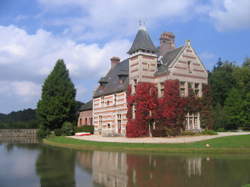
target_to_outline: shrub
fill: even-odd
[[[192,131],[184,131],[180,134],[183,136],[194,136],[198,134]]]
[[[180,135],[180,129],[178,128],[167,128],[166,126],[165,131],[167,136],[175,136]]]
[[[92,135],[94,132],[94,126],[92,125],[86,125],[84,126],[78,127],[76,128],[76,132],[90,132]]]
[[[42,128],[41,126],[37,132],[38,139],[39,138],[46,138],[50,133],[49,129],[46,129],[46,128],[42,126]]]
[[[161,128],[155,128],[157,129],[152,129],[151,132],[153,137],[165,137],[166,135],[166,130],[163,128],[159,129]]]
[[[64,135],[69,136],[74,135],[74,131],[73,124],[70,122],[64,122],[61,129],[62,133],[62,135]]]
[[[55,129],[54,132],[56,136],[60,136],[64,133],[62,133],[62,129]]]
[[[220,132],[225,132],[227,131],[223,128],[219,128],[215,131]]]
[[[200,133],[203,135],[217,135],[218,133],[213,130],[205,130]]]

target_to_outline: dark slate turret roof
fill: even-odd
[[[139,50],[150,50],[148,51],[156,53],[157,49],[154,45],[148,33],[145,29],[139,29],[137,33],[134,41],[129,51],[128,50],[128,54],[131,54]]]
[[[113,68],[109,70],[109,71],[103,79],[107,81],[107,83],[103,86],[101,87],[99,86],[94,93],[94,98],[97,97],[114,93],[124,91],[127,89],[128,85],[128,77],[129,67],[129,63],[128,59],[126,59],[118,64]],[[125,76],[125,78],[123,78],[123,83],[120,83],[119,76],[120,75]]]
[[[83,111],[92,110],[92,106],[93,102],[92,101],[94,100],[91,100],[81,106],[79,110],[79,111]]]

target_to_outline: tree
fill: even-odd
[[[224,103],[230,91],[234,86],[235,88],[236,82],[234,78],[233,73],[235,66],[233,63],[227,62],[220,63],[219,66],[215,67],[211,73],[210,74],[209,79],[209,83],[211,86],[213,98],[213,103],[215,107],[216,103],[220,103],[220,105],[224,106]]]
[[[250,91],[245,97],[244,101],[242,103],[242,109],[241,116],[244,129],[245,128],[249,130],[250,128]]]
[[[76,91],[72,82],[69,76],[69,73],[65,65],[63,60],[59,59],[56,64],[53,70],[49,75],[45,81],[42,88],[42,93],[41,98],[37,105],[37,112],[38,118],[41,124],[44,129],[55,130],[53,129],[61,128],[63,123],[67,121],[71,122],[74,120],[75,114],[76,104],[75,99]]]
[[[235,88],[234,88],[230,91],[229,95],[226,100],[225,103],[224,109],[226,117],[226,129],[237,129],[241,124],[242,126],[242,98],[241,94],[239,90]]]

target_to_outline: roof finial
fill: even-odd
[[[143,30],[146,31],[145,22],[144,22],[141,20],[139,20],[139,30]]]

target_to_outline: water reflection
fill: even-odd
[[[41,187],[62,187],[60,186],[74,187],[75,185],[75,172],[74,174],[75,168],[75,151],[70,150],[66,149],[62,149],[59,151],[56,149],[49,147],[42,147],[37,159],[36,164],[36,171],[39,177],[40,177],[40,181]]]
[[[222,156],[183,155],[160,155],[147,153],[143,154],[136,154],[120,152],[88,151],[81,152],[67,149],[56,148],[39,144],[10,144],[2,143],[0,147],[0,186],[27,186],[58,187],[56,186],[77,187],[101,186],[108,187],[168,187],[201,187],[230,187],[241,186],[250,182],[250,156],[245,156],[228,155]]]

